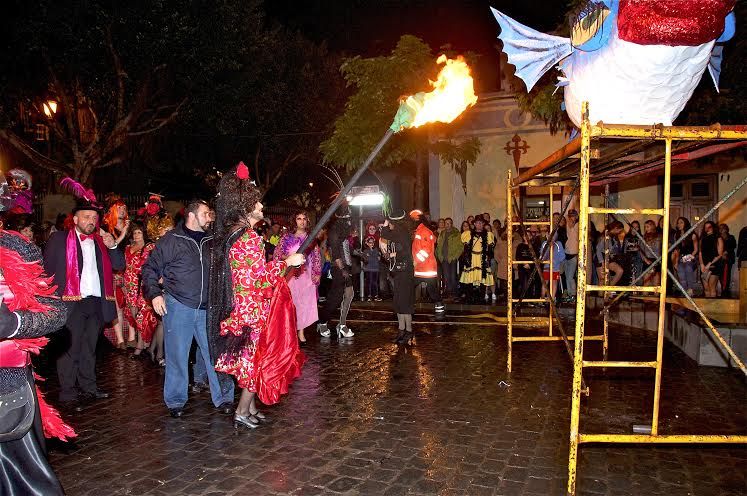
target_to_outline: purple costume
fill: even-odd
[[[307,254],[306,263],[295,271],[293,276],[289,278],[288,283],[296,311],[297,323],[297,329],[301,330],[312,324],[318,320],[317,295],[317,288],[320,282],[321,268],[321,259],[318,245]],[[283,260],[297,251],[302,242],[306,239],[306,235],[298,236],[294,233],[287,233],[281,237],[274,252],[274,260]]]

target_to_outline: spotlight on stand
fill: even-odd
[[[346,196],[349,206],[357,206],[361,207],[366,206],[379,206],[383,204],[384,200],[384,195],[380,191],[378,185],[370,185],[372,186],[353,187],[350,194]]]

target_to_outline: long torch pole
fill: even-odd
[[[345,199],[347,195],[363,174],[368,168],[390,138],[396,133],[389,128],[382,138],[374,148],[360,168],[355,173],[320,219],[299,248],[297,252],[302,253],[309,248],[316,238],[319,233]]]

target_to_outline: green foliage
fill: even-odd
[[[550,132],[554,134],[559,131],[565,131],[570,129],[573,125],[565,112],[560,108],[563,101],[563,93],[562,89],[556,91],[555,82],[556,74],[552,72],[545,74],[541,80],[534,86],[531,92],[519,91],[517,95],[518,104],[522,111],[530,113],[536,119],[541,120],[550,127]]]
[[[353,91],[346,104],[343,114],[336,119],[332,136],[320,145],[325,162],[352,170],[360,165],[390,125],[398,108],[401,98],[418,92],[431,90],[427,81],[435,79],[439,69],[430,47],[417,37],[410,35],[403,35],[390,55],[369,58],[355,57],[345,60],[341,67],[341,72],[347,84]],[[397,165],[405,161],[417,161],[429,147],[428,130],[412,129],[399,132],[389,143],[378,157],[375,166],[384,167]],[[465,146],[454,141],[448,149],[446,160],[452,163],[475,163],[479,143],[471,142]],[[447,148],[442,146],[431,149],[436,153],[446,152]]]

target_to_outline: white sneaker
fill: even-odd
[[[336,329],[337,333],[338,339],[343,337],[345,338],[349,338],[354,336],[353,332],[348,326],[344,325],[340,325],[338,324]]]
[[[331,336],[331,332],[328,328],[327,324],[325,324],[319,323],[321,324],[317,324],[317,330],[319,334],[323,337],[328,338]]]
[[[493,293],[492,296],[492,300],[494,303],[497,299],[497,297],[495,293]]]

